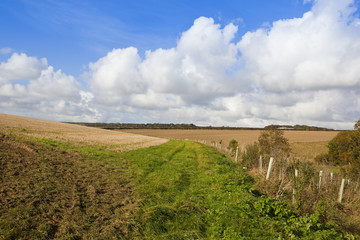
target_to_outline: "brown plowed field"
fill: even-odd
[[[132,129],[130,130],[122,130],[122,132],[134,133],[139,134],[156,137],[166,138],[171,139],[184,139],[198,141],[205,141],[209,144],[211,141],[218,142],[222,140],[226,145],[230,140],[234,139],[238,141],[240,145],[245,144],[249,144],[257,141],[261,131],[259,130],[161,130],[154,130]],[[288,139],[290,143],[307,142],[327,142],[333,138],[339,132],[335,131],[284,131],[284,136]]]
[[[38,138],[46,138],[56,140],[67,141],[79,144],[102,145],[106,146],[107,148],[119,150],[129,150],[143,147],[147,147],[161,144],[166,142],[169,140],[162,138],[149,136],[145,136],[131,133],[120,132],[88,127],[64,123],[50,121],[30,118],[4,114],[0,114],[0,128],[7,131],[17,134],[25,135]]]
[[[149,136],[173,139],[179,139],[197,141],[202,142],[208,145],[211,145],[215,143],[223,142],[222,146],[224,147],[228,146],[229,142],[233,139],[237,140],[241,148],[244,149],[246,145],[257,141],[261,131],[259,130],[184,130],[140,129],[129,130],[121,130],[125,132],[140,134]],[[327,143],[339,133],[336,131],[284,131],[284,135],[289,141],[294,155],[303,159],[313,160],[318,154],[327,153]]]

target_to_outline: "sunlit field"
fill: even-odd
[[[155,137],[174,139],[189,140],[202,142],[208,145],[222,141],[222,147],[226,148],[231,140],[234,139],[238,141],[240,147],[243,148],[247,145],[257,141],[261,131],[259,130],[179,130],[145,129],[130,129],[128,130],[120,130],[123,132],[140,134]],[[331,139],[337,135],[338,131],[284,131],[284,135],[289,141],[291,145],[293,154],[298,157],[308,159],[312,159],[318,155],[327,151],[326,145]]]

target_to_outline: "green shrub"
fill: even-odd
[[[334,164],[338,164],[343,165],[351,162],[351,154],[352,148],[351,146],[353,131],[345,131],[338,133],[328,144],[328,148],[329,162],[333,163]]]
[[[247,165],[249,167],[253,167],[258,164],[258,160],[260,156],[260,152],[259,143],[258,145],[255,141],[253,144],[250,144],[246,146],[245,150],[242,155],[243,163]]]
[[[330,154],[325,153],[323,154],[317,155],[315,158],[315,162],[322,164],[330,164],[329,155]]]
[[[328,159],[329,163],[346,167],[345,171],[351,176],[357,176],[360,169],[360,129],[353,131],[344,131],[339,133],[329,142],[328,147]]]
[[[267,157],[273,157],[276,159],[286,159],[291,151],[290,146],[288,139],[284,137],[284,132],[280,130],[274,129],[270,129],[268,130],[262,131],[258,139],[261,154]]]

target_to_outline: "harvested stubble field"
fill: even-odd
[[[6,131],[35,138],[44,138],[74,143],[73,144],[106,146],[107,149],[118,150],[122,151],[125,150],[129,150],[157,145],[167,142],[167,140],[163,138],[154,137],[122,132],[118,132],[82,126],[58,122],[29,118],[4,114],[0,114],[0,128]]]
[[[223,147],[227,147],[230,141],[234,139],[238,141],[240,147],[244,149],[246,145],[257,141],[262,130],[183,130],[174,130],[152,129],[130,129],[128,130],[120,130],[123,132],[139,134],[149,136],[172,139],[184,140],[201,141],[208,145],[213,143],[222,141]],[[326,146],[329,141],[338,134],[338,131],[284,131],[284,135],[290,142],[293,154],[298,157],[308,159],[313,159],[316,155],[327,152],[327,148]]]

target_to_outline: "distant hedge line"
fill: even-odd
[[[96,127],[106,129],[202,129],[225,130],[264,130],[270,129],[289,130],[312,131],[334,131],[334,129],[323,128],[319,127],[303,125],[293,125],[295,126],[287,125],[270,125],[263,128],[258,128],[236,127],[232,127],[222,126],[218,127],[210,126],[197,126],[193,124],[175,124],[171,123],[167,124],[161,123],[148,123],[144,124],[130,123],[96,123],[74,122],[67,122],[69,123],[87,126],[92,127]]]

